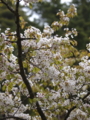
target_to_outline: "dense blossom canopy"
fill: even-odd
[[[15,14],[16,18],[16,23],[17,29],[13,32],[8,27],[4,33],[0,32],[0,91],[0,119],[3,120],[7,119],[10,120],[19,120],[17,119],[26,120],[56,120],[62,119],[67,120],[90,120],[90,68],[89,51],[84,57],[83,54],[80,58],[79,51],[73,47],[77,44],[75,41],[70,39],[77,35],[77,31],[73,27],[70,31],[69,28],[64,28],[65,32],[65,36],[60,36],[54,35],[54,32],[61,27],[69,24],[70,19],[76,15],[77,11],[74,5],[71,5],[69,9],[66,14],[62,10],[57,13],[61,20],[52,22],[52,27],[46,25],[42,33],[38,28],[31,26],[25,29],[23,33],[20,32],[20,21],[18,12],[19,0],[16,0],[16,10],[17,14]],[[37,2],[34,0],[23,0],[26,2]],[[5,0],[0,0],[3,4],[8,6],[6,2],[2,2]],[[87,50],[90,51],[90,44],[87,45]],[[15,50],[17,50],[17,54],[13,54]],[[14,13],[9,7],[7,7],[10,11]],[[78,64],[74,65],[75,62],[78,62]],[[75,56],[73,59],[73,55]]]

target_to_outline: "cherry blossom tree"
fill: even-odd
[[[40,0],[0,0],[0,4],[5,5],[11,12],[15,17],[16,31],[12,31],[9,26],[4,33],[0,32],[0,120],[60,120],[90,120],[90,62],[89,58],[90,44],[86,45],[87,49],[84,56],[82,52],[81,54],[74,46],[78,44],[73,38],[78,34],[75,28],[70,29],[66,27],[69,23],[70,19],[77,15],[77,10],[74,5],[71,5],[66,14],[64,11],[60,11],[56,14],[61,18],[57,21],[54,21],[51,26],[45,25],[43,32],[33,26],[28,26],[28,28],[25,28],[25,23],[26,23],[19,13],[19,8],[20,2],[24,2],[26,6],[35,2],[40,2]],[[65,35],[63,36],[59,36],[55,35],[55,30],[62,28],[60,27],[64,27]],[[9,5],[8,1],[12,1],[12,6]],[[17,50],[17,54],[13,54],[15,50]],[[20,31],[23,30],[23,33]]]

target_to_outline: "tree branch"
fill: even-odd
[[[67,114],[66,115],[64,120],[68,120],[67,119],[72,111],[77,107],[75,106],[73,106],[73,107],[69,109]],[[82,98],[81,98],[84,103],[85,98],[87,98],[90,94],[90,92],[89,92]]]
[[[2,3],[14,14],[15,14],[15,11],[3,0],[1,0]]]
[[[36,102],[37,110],[42,119],[43,120],[47,120],[46,117],[43,112],[38,102],[39,101]]]
[[[17,0],[16,7],[16,14],[17,12],[16,17],[16,22],[17,30],[16,28],[17,36],[17,40],[18,54],[18,62],[20,69],[20,73],[22,77],[23,81],[25,84],[29,92],[31,100],[32,99],[34,98],[34,95],[31,87],[30,84],[26,78],[23,67],[22,60],[22,49],[21,42],[20,38],[21,40],[20,35],[20,29],[19,16],[19,10],[18,12],[19,4],[19,0]]]
[[[20,31],[20,26],[19,13],[18,9],[19,7],[19,0],[17,0],[16,7],[16,12],[15,10],[16,14],[16,22],[17,30],[16,28],[17,35],[16,33],[17,38],[17,42],[18,52],[18,62],[20,69],[20,73],[22,77],[23,81],[25,84],[27,88],[30,95],[30,98],[33,99],[34,98],[34,94],[30,85],[30,84],[25,75],[22,62],[22,48],[21,44]],[[42,120],[46,120],[46,118],[42,110],[41,109],[41,108],[38,102],[36,102],[37,110],[38,111],[40,116],[41,116]]]
[[[26,40],[32,40],[30,39],[35,40],[36,40],[36,38],[22,38],[20,39],[21,41]]]
[[[77,107],[75,106],[73,106],[73,107],[69,109],[67,114],[66,115],[64,120],[68,120],[67,119],[72,111]]]
[[[90,90],[82,99],[84,102],[84,99],[90,95]]]

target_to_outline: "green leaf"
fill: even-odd
[[[31,10],[33,6],[31,2],[29,5],[29,6]]]
[[[14,83],[12,81],[8,86],[8,91],[10,92],[12,88]]]
[[[32,72],[37,73],[41,70],[40,69],[36,67],[35,66],[32,70]]]
[[[5,84],[2,88],[3,91],[5,91],[7,86]]]

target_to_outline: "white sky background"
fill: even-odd
[[[67,3],[73,1],[71,0],[61,0],[61,3],[65,3],[63,2]]]

